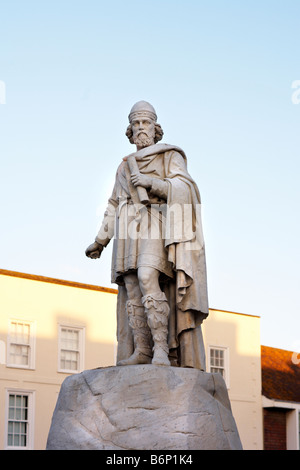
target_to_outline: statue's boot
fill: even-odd
[[[126,309],[128,316],[129,320],[129,324],[131,328],[133,333],[134,345],[134,351],[132,355],[127,359],[122,360],[117,363],[118,366],[132,365],[139,364],[147,364],[151,363],[152,357],[152,341],[151,332],[149,327],[147,323],[147,319],[144,308],[143,304],[137,305],[131,301],[127,301],[126,305]]]
[[[168,356],[169,352],[168,341],[168,321],[170,310],[165,294],[161,291],[156,293],[147,295],[141,298],[144,305],[147,316],[148,324],[151,330],[153,342],[154,342],[152,364],[159,365],[169,366],[170,362]]]

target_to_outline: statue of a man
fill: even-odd
[[[197,186],[187,171],[186,156],[181,149],[172,145],[156,143],[162,139],[163,133],[152,105],[141,100],[133,106],[129,115],[129,124],[126,134],[131,143],[135,144],[138,151],[123,159],[117,171],[115,183],[102,224],[94,243],[87,248],[86,255],[91,258],[99,258],[104,247],[114,238],[111,275],[112,282],[118,284],[117,321],[117,334],[118,344],[117,365],[127,365],[151,363],[156,365],[190,367],[205,370],[205,354],[201,329],[202,320],[208,316],[208,307],[205,252],[201,227],[200,198]],[[141,191],[144,191],[145,200],[141,204]]]

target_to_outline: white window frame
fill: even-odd
[[[300,405],[295,403],[289,403],[285,404],[290,408],[286,416],[287,432],[287,450],[300,450]],[[293,409],[291,409],[291,406],[296,407]]]
[[[211,365],[211,351],[214,350],[219,350],[224,352],[224,368],[223,366],[224,373],[223,377],[227,388],[228,390],[230,387],[230,383],[229,376],[230,378],[229,369],[229,348],[225,346],[209,345],[208,348],[208,372],[212,373],[211,372],[211,370],[214,366]]]
[[[4,440],[5,438],[4,448],[7,450],[34,450],[34,432],[35,410],[35,391],[31,390],[17,389],[10,388],[6,389],[5,408],[5,431]],[[9,416],[9,395],[22,395],[28,397],[28,414],[26,422],[27,422],[27,439],[26,446],[14,446],[8,444],[8,440]],[[19,420],[13,420],[15,422]]]
[[[270,408],[274,409],[278,408],[287,410],[286,417],[286,430],[287,446],[287,450],[300,450],[300,404],[293,402],[285,402],[277,400],[273,400],[266,397],[262,395],[262,408]]]
[[[59,323],[58,328],[58,372],[72,374],[80,372],[84,370],[85,342],[85,327],[67,323]],[[78,367],[76,370],[72,369],[65,369],[61,367],[61,362],[62,340],[62,329],[66,329],[64,328],[68,329],[75,330],[79,332],[79,346],[77,350],[79,354]]]
[[[36,322],[17,318],[10,318],[8,327],[7,348],[7,353],[6,366],[12,368],[24,369],[35,370],[35,359],[36,353],[35,355],[36,343]],[[23,344],[21,343],[13,343],[12,330],[12,323],[18,323],[28,325],[30,333],[29,338],[29,343],[25,343],[29,348],[29,353],[28,364],[14,364],[11,360],[11,348],[12,344]]]

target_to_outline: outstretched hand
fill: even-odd
[[[85,252],[86,256],[92,259],[95,259],[100,258],[101,254],[103,250],[103,246],[97,242],[96,241],[88,247]]]

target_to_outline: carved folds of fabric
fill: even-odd
[[[134,333],[135,338],[136,346],[140,347],[141,345],[139,339],[139,337],[142,342],[144,347],[152,349],[151,340],[151,332],[147,322],[147,318],[144,310],[144,306],[140,304],[135,304],[130,300],[126,302],[126,309],[128,316],[129,324],[132,329]]]
[[[162,292],[153,294],[149,294],[141,298],[144,305],[147,314],[148,324],[151,330],[154,343],[154,348],[159,347],[163,349],[168,354],[167,334],[168,336],[168,320],[170,309],[165,294]]]
[[[142,301],[145,308],[147,312],[148,324],[152,328],[164,327],[168,325],[168,319],[170,310],[169,307],[166,296],[163,292],[159,292],[154,294],[149,294],[143,297],[142,296]]]

